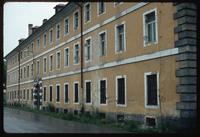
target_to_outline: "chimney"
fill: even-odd
[[[43,25],[47,20],[48,19],[43,19]]]
[[[26,38],[22,38],[18,40],[19,42],[20,45],[25,39]]]
[[[36,27],[32,27],[32,33],[35,32],[38,27],[39,26],[34,26]]]
[[[28,24],[28,35],[31,35],[32,34],[32,30],[33,24]]]
[[[55,11],[55,14],[59,12],[59,11],[65,7],[65,4],[59,4],[54,7]]]

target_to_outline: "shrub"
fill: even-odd
[[[49,103],[47,109],[49,112],[55,112],[55,106],[53,104]]]

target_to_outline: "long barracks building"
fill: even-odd
[[[33,103],[34,80],[41,78],[42,86],[42,103],[41,108],[46,109],[49,104],[53,104],[58,112],[71,112],[76,114],[83,110],[88,113],[99,113],[111,120],[116,120],[120,118],[129,119],[135,119],[146,123],[157,124],[160,118],[173,119],[174,122],[186,122],[181,125],[193,125],[196,118],[196,8],[195,4],[189,3],[164,3],[124,2],[100,2],[84,3],[82,6],[70,1],[67,5],[57,5],[55,8],[55,15],[48,20],[44,19],[43,24],[39,27],[29,24],[29,36],[25,39],[19,40],[19,45],[6,56],[7,64],[7,93],[9,103],[19,102],[32,107]]]

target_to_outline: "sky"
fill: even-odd
[[[27,38],[28,36],[28,24],[33,24],[33,26],[41,26],[43,21],[43,19],[48,19],[52,17],[55,13],[55,9],[52,9],[58,4],[67,4],[67,2],[8,2],[6,3],[5,3],[3,8],[4,12],[3,21],[4,19],[3,26],[3,35],[4,57],[16,47],[18,46],[18,40],[22,38]]]

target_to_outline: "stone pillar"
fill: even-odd
[[[181,125],[188,128],[193,128],[196,126],[197,106],[196,83],[197,77],[196,61],[197,57],[196,53],[197,45],[197,28],[196,24],[197,16],[196,9],[197,11],[196,4],[194,3],[175,3],[174,5],[176,9],[176,11],[174,14],[174,19],[176,22],[177,26],[175,26],[174,30],[175,36],[176,34],[178,38],[175,42],[175,47],[179,48],[179,53],[176,57],[176,62],[178,67],[176,71],[176,77],[177,77],[179,81],[176,88],[177,94],[180,94],[180,100],[176,105],[176,109],[181,111],[180,112]]]

